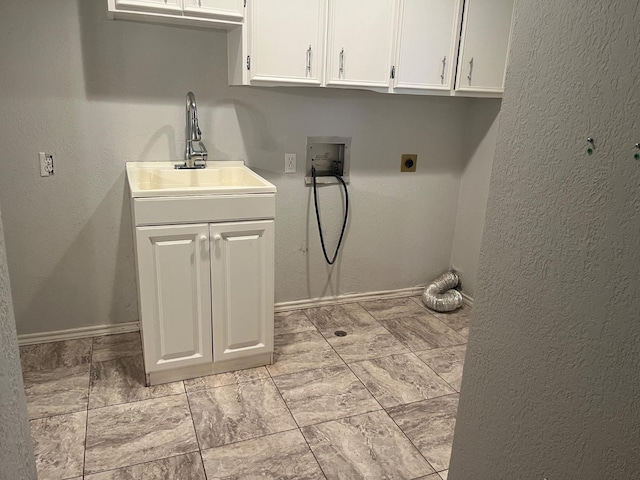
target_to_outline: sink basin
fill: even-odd
[[[126,166],[128,181],[131,191],[131,196],[135,198],[146,197],[200,195],[246,194],[259,193],[276,193],[276,187],[246,167],[242,161],[209,161],[205,169],[183,170],[176,170],[175,165],[179,162],[127,162]]]

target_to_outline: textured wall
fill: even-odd
[[[469,113],[467,131],[467,149],[465,155],[467,162],[462,173],[451,264],[459,272],[463,291],[473,298],[476,291],[476,280],[481,242],[482,238],[491,173],[495,151],[501,101],[496,99],[477,99]]]
[[[640,140],[640,56],[640,11],[636,2],[621,0],[607,2],[567,0],[560,2],[517,2],[514,34],[493,170],[474,309],[449,478],[453,480],[480,479],[631,479],[640,477],[640,247],[640,163],[632,158],[634,144]],[[595,137],[597,149],[591,157],[586,154],[586,136]]]
[[[37,477],[31,439],[17,343],[16,331],[6,257],[2,219],[0,214],[0,463],[2,471],[0,477],[8,479],[35,480]]]
[[[5,207],[7,245],[18,331],[27,333],[137,320],[137,313],[129,207],[124,180],[124,162],[179,159],[183,154],[184,96],[189,89],[197,94],[201,128],[212,159],[242,159],[277,186],[276,259],[276,301],[409,287],[424,283],[449,268],[461,171],[465,162],[464,134],[471,103],[469,99],[381,95],[368,92],[327,89],[227,87],[226,33],[217,31],[107,20],[105,0],[56,1],[4,0],[0,4],[0,132],[1,162],[0,199]],[[317,236],[310,188],[303,187],[303,170],[306,135],[352,135],[351,218],[340,262],[331,271],[324,263]],[[337,187],[322,190],[322,211],[330,249],[336,242],[342,213]],[[53,178],[39,178],[37,151],[54,152],[57,172]],[[419,154],[417,174],[399,174],[400,154]],[[283,175],[284,152],[298,153],[299,174]]]

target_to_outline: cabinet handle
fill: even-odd
[[[214,242],[219,242],[222,238],[223,237],[219,234],[216,234],[214,237]]]
[[[344,48],[342,48],[340,53],[339,56],[339,78],[342,77],[344,77]]]
[[[474,61],[473,57],[472,57],[469,63],[469,74],[467,77],[469,81],[469,83],[471,83],[473,70],[473,65]]]
[[[203,234],[204,235],[200,235],[199,239],[201,243],[200,244],[201,248],[205,250],[205,252],[208,248],[208,236]]]
[[[442,67],[441,80],[441,84],[444,84],[445,77],[446,59],[448,57],[444,56],[442,60]]]
[[[310,75],[311,73],[311,68],[312,52],[312,48],[310,44],[307,51],[307,58],[306,56],[307,61],[306,68],[307,75]]]

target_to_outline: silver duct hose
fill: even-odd
[[[459,291],[452,289],[458,285],[459,281],[458,275],[455,272],[451,271],[443,274],[437,278],[425,288],[422,297],[423,303],[429,308],[438,312],[446,312],[454,310],[462,306],[463,300],[462,295]]]

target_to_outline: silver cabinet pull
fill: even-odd
[[[474,61],[473,57],[472,57],[469,63],[469,74],[467,77],[469,81],[469,83],[471,83],[473,70],[473,65]]]
[[[344,48],[342,48],[339,55],[339,77],[344,77]]]
[[[441,80],[441,84],[444,84],[445,77],[446,59],[448,57],[444,56],[442,60],[442,67]]]
[[[307,58],[306,71],[307,75],[310,75],[311,73],[312,50],[312,49],[311,45],[310,44],[307,50],[307,55],[306,60]]]

